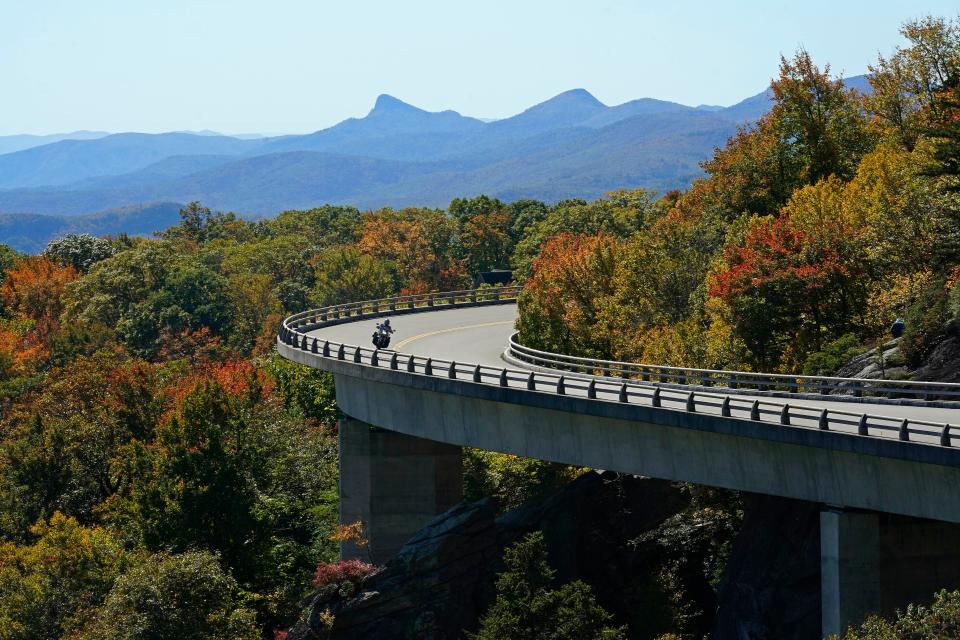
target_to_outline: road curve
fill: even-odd
[[[505,363],[503,354],[514,329],[517,313],[516,303],[492,306],[441,309],[434,311],[393,317],[389,315],[335,325],[308,332],[308,336],[339,343],[370,347],[372,334],[377,324],[387,317],[392,317],[391,322],[395,330],[391,347],[400,353],[494,367],[524,367],[523,362]],[[960,409],[861,402],[817,400],[796,398],[789,401],[791,405],[836,411],[844,411],[960,425]],[[737,392],[737,398],[771,401],[770,397]],[[932,434],[925,441],[934,442],[938,439]],[[801,426],[814,426],[811,412],[810,424]],[[570,395],[578,394],[574,387]]]

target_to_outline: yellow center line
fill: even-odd
[[[509,324],[513,324],[514,320],[501,321],[462,326],[438,330],[427,332],[413,336],[397,343],[395,349],[398,351],[407,345],[417,340],[436,335],[455,332],[465,330],[492,326],[496,326]]]

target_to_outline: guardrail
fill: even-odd
[[[582,373],[638,379],[646,382],[767,391],[785,391],[790,393],[841,394],[864,397],[913,398],[924,400],[941,399],[960,400],[960,384],[919,381],[788,375],[725,370],[715,370],[646,364],[585,358],[537,350],[522,345],[517,341],[518,333],[513,333],[509,341],[508,354],[517,360],[541,367]]]
[[[413,295],[344,304],[303,312],[289,317],[282,323],[278,340],[289,347],[334,360],[422,375],[524,390],[530,392],[575,396],[597,401],[649,406],[693,413],[702,413],[776,424],[786,427],[835,431],[865,437],[892,438],[921,445],[954,446],[956,437],[950,424],[806,406],[763,399],[752,399],[724,393],[663,387],[650,381],[623,376],[619,379],[574,371],[551,373],[495,367],[419,356],[341,343],[307,335],[311,331],[326,326],[394,313],[422,312],[452,306],[469,306],[505,303],[515,299],[520,287],[497,288]],[[614,362],[574,359],[572,365],[623,364]],[[593,372],[614,373],[610,367],[594,366]],[[663,375],[679,375],[671,370]],[[615,373],[632,373],[626,369]]]

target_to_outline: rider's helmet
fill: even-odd
[[[386,327],[390,327],[390,320],[388,319],[386,319],[383,323],[384,326]]]

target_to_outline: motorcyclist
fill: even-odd
[[[383,323],[377,325],[377,330],[391,335],[394,331],[390,324],[390,320],[386,319]]]
[[[377,329],[373,336],[373,344],[378,348],[386,348],[389,344],[390,336],[394,331],[391,326],[388,318],[382,323],[377,323]]]

